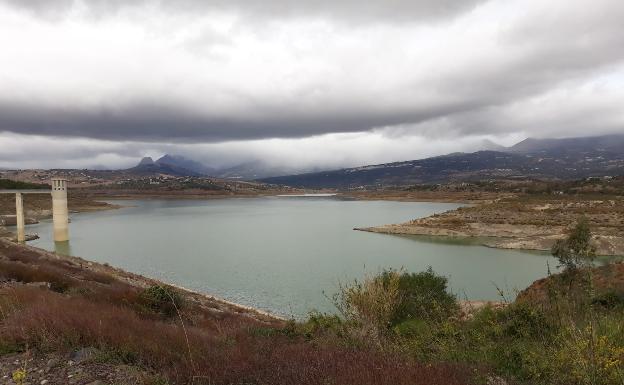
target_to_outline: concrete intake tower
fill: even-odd
[[[69,240],[68,219],[67,185],[67,180],[62,178],[52,178],[52,189],[51,193],[52,197],[52,210],[53,218],[54,240],[56,242],[63,242]]]

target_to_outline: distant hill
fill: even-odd
[[[144,157],[135,167],[125,170],[134,174],[145,175],[167,174],[177,176],[208,176],[225,179],[248,180],[256,180],[262,178],[288,174],[302,171],[294,167],[273,165],[260,161],[242,163],[235,166],[223,168],[212,168],[194,160],[178,155],[171,155],[167,154],[155,161],[150,157]]]
[[[144,157],[137,166],[126,170],[135,174],[145,175],[158,174],[165,174],[177,176],[208,176],[214,173],[216,171],[200,163],[181,156],[167,154],[155,161],[150,157]]]
[[[559,153],[574,152],[604,152],[608,153],[611,152],[620,153],[624,152],[624,135],[606,135],[604,136],[553,139],[542,139],[528,138],[507,149],[508,152],[529,153]]]
[[[155,163],[151,157],[143,157],[137,166],[138,167],[145,167],[154,165],[154,163]]]
[[[157,160],[155,163],[166,166],[188,170],[199,175],[213,175],[216,171],[215,169],[208,167],[201,163],[178,155],[171,155],[167,154]]]
[[[215,175],[216,176],[222,178],[230,179],[253,180],[296,173],[300,173],[306,171],[316,171],[319,169],[303,169],[285,165],[274,165],[259,161],[254,162],[248,162],[235,166],[218,170]]]
[[[481,142],[481,145],[479,149],[479,150],[484,151],[506,151],[506,147],[487,139],[486,139]]]
[[[138,165],[125,171],[135,175],[146,176],[165,174],[176,176],[209,176],[218,178],[244,180],[258,180],[263,182],[309,188],[352,188],[362,186],[419,184],[497,178],[541,178],[570,179],[590,176],[623,175],[624,135],[608,135],[594,137],[551,139],[528,138],[510,147],[505,147],[485,139],[480,147],[482,151],[470,153],[456,153],[424,159],[373,165],[329,171],[300,173],[304,170],[284,165],[272,165],[261,161],[247,162],[231,167],[216,169],[179,155],[166,155],[155,161],[149,157],[143,158]]]
[[[44,184],[17,181],[6,179],[0,179],[0,190],[3,189],[12,190],[17,189],[21,190],[38,189],[50,189],[50,185]]]
[[[397,185],[440,183],[455,181],[470,181],[487,179],[518,178],[575,179],[593,176],[624,175],[624,135],[610,135],[600,137],[553,139],[528,139],[502,151],[480,151],[472,153],[457,153],[418,160],[382,164],[320,172],[259,179],[263,182],[306,188],[356,188],[362,186]]]

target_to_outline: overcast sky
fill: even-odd
[[[420,158],[443,153],[478,150],[486,139],[507,145],[528,137],[562,137],[624,132],[624,2],[620,0],[380,0],[376,1],[214,0],[0,0],[0,167],[130,167],[144,155],[181,154],[219,167],[261,159],[274,164],[329,168]]]

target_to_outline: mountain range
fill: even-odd
[[[300,170],[291,167],[270,165],[261,161],[251,162],[245,162],[235,166],[230,167],[218,168],[209,167],[199,162],[184,157],[179,155],[170,155],[168,154],[154,161],[151,157],[144,157],[136,166],[126,170],[134,174],[145,175],[164,174],[178,176],[207,176],[226,179],[251,180],[294,173]]]
[[[207,176],[230,179],[257,180],[268,183],[307,188],[354,188],[366,186],[424,184],[474,180],[513,178],[576,179],[591,176],[624,175],[624,134],[590,137],[553,139],[542,139],[528,138],[510,147],[505,147],[486,140],[482,145],[483,150],[470,153],[456,153],[422,159],[324,171],[284,175],[298,171],[284,166],[271,166],[262,162],[250,162],[227,168],[213,168],[179,155],[166,155],[154,161],[151,157],[143,158],[138,165],[126,171],[141,175],[167,174],[178,176]]]
[[[266,178],[261,179],[262,182],[306,188],[357,188],[367,186],[377,186],[442,183],[456,181],[514,178],[565,179],[576,179],[595,176],[609,176],[624,175],[624,134],[592,137],[556,139],[539,139],[529,138],[510,147],[503,147],[495,151],[491,150],[479,151],[471,153],[457,153],[423,159],[374,165],[313,173]]]
[[[216,170],[208,167],[199,162],[177,155],[171,155],[167,154],[155,161],[150,157],[145,157],[140,161],[138,165],[127,170],[134,173],[147,175],[152,174],[164,174],[180,176],[201,176],[214,174]]]

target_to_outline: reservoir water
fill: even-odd
[[[56,245],[58,251],[113,265],[131,271],[285,316],[303,317],[311,310],[333,311],[333,305],[326,297],[337,290],[338,284],[358,279],[386,268],[402,268],[411,272],[421,271],[430,266],[437,272],[448,277],[451,289],[462,299],[499,300],[498,288],[503,289],[510,298],[533,281],[547,274],[547,265],[556,266],[556,261],[545,254],[487,248],[474,243],[427,237],[386,235],[354,231],[354,227],[369,226],[401,222],[456,208],[458,204],[377,201],[345,201],[330,197],[271,197],[263,198],[204,200],[135,200],[114,202],[128,207],[117,210],[71,215],[70,245]],[[41,238],[29,244],[55,251],[50,220],[35,225],[28,226],[26,231],[38,233]]]

